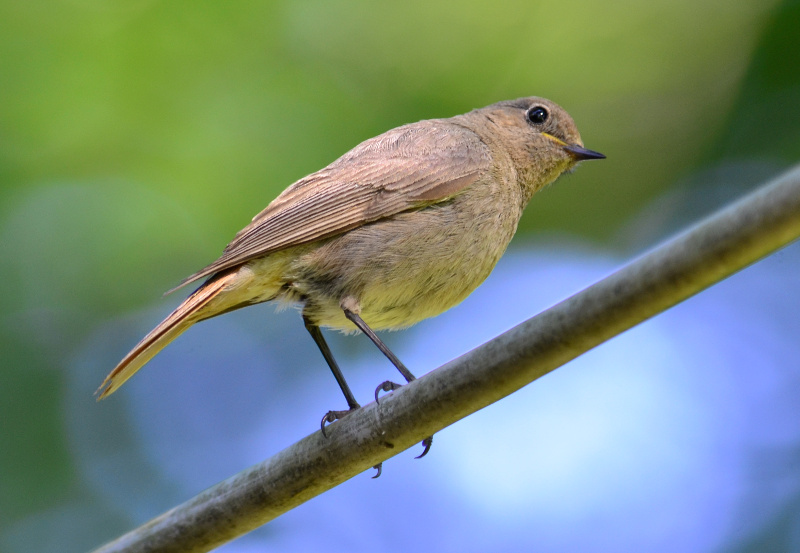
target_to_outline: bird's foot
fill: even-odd
[[[376,388],[375,393],[375,397],[376,403],[379,403],[379,394],[381,391],[386,392],[394,391],[404,386],[391,381],[385,381]],[[432,443],[433,436],[429,436],[422,441],[421,443],[424,448],[423,452],[418,456],[414,458],[418,459],[424,457],[430,450]],[[380,464],[375,467],[379,472],[372,478],[377,478],[381,473]]]
[[[375,395],[374,393],[376,403],[379,403],[379,394],[381,391],[386,392],[390,392],[398,389],[404,386],[391,381],[385,381],[378,386],[375,390]]]
[[[331,423],[342,418],[360,407],[358,404],[348,410],[333,410],[329,411],[325,414],[321,420],[321,431],[323,435],[327,438],[328,436],[326,432],[326,423]]]

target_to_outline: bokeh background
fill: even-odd
[[[356,0],[188,1],[3,0],[0,4],[0,410],[0,552],[72,552],[92,549],[314,431],[323,412],[344,406],[340,393],[296,312],[257,306],[196,326],[168,348],[118,393],[99,405],[91,394],[120,357],[185,295],[160,296],[185,276],[214,259],[234,233],[291,182],[325,165],[359,142],[405,122],[453,115],[503,99],[539,94],[554,99],[574,115],[587,147],[607,153],[607,161],[587,163],[533,199],[510,250],[487,282],[457,309],[385,339],[415,372],[424,373],[606,275],[639,253],[800,161],[800,4],[799,0],[495,1],[376,3]],[[795,244],[584,356],[512,396],[439,433],[429,457],[416,462],[410,450],[387,462],[379,481],[369,471],[220,550],[229,551],[634,551],[731,552],[800,551],[800,248]],[[361,401],[394,371],[365,338],[327,334]]]

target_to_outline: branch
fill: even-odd
[[[398,453],[466,416],[506,396],[614,336],[684,300],[800,237],[800,165],[791,171],[601,281],[488,342],[381,399],[380,404],[371,403],[329,426],[327,440],[317,431],[270,458],[226,480],[99,549],[94,553],[139,552],[204,552],[244,534]]]

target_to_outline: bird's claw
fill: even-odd
[[[372,468],[377,470],[377,473],[371,478],[374,479],[375,479],[381,476],[382,470],[382,463],[378,463],[378,464],[372,467]]]
[[[432,443],[433,436],[430,436],[426,438],[420,443],[425,447],[423,451],[420,455],[415,457],[415,459],[419,459],[425,456],[429,451],[431,447]]]
[[[326,423],[331,423],[342,418],[346,415],[350,413],[358,407],[355,407],[349,410],[341,410],[337,411],[333,410],[329,411],[325,414],[321,420],[321,431],[324,437],[328,437],[326,430]]]
[[[386,392],[390,392],[398,389],[402,387],[402,385],[391,381],[385,381],[378,386],[375,390],[375,395],[374,393],[376,403],[379,403],[379,393],[382,391]]]

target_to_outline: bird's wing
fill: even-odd
[[[325,168],[298,181],[284,191],[235,236],[218,260],[184,280],[178,287],[268,253],[342,233],[358,226],[408,210],[423,207],[451,197],[471,184],[490,168],[489,149],[474,133],[449,121],[429,120],[400,127],[364,142]]]

